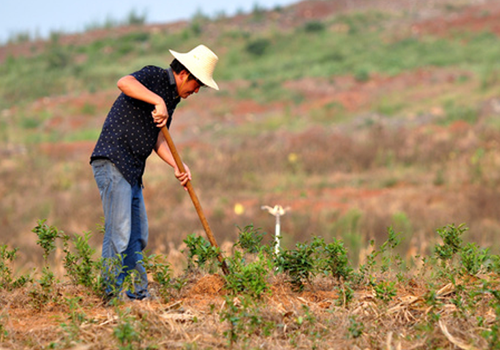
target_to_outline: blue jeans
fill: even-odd
[[[95,180],[99,189],[103,207],[105,220],[105,231],[102,249],[102,255],[104,262],[104,278],[106,286],[106,291],[110,296],[120,293],[125,277],[135,270],[138,276],[134,279],[133,288],[125,292],[131,299],[142,299],[149,296],[147,274],[142,261],[142,252],[147,245],[148,237],[148,223],[141,185],[131,186],[111,161],[106,159],[98,159],[91,162]]]

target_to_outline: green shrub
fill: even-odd
[[[243,229],[238,227],[239,231],[239,236],[238,240],[235,245],[242,249],[246,252],[251,254],[256,253],[260,251],[262,247],[261,245],[263,237],[266,233],[264,232],[260,233],[260,229],[256,229],[253,225],[246,225]]]
[[[453,224],[446,226],[441,228],[437,230],[438,235],[440,236],[443,241],[443,244],[437,244],[435,247],[435,253],[436,257],[444,262],[451,260],[462,248],[462,242],[463,244],[462,236],[464,232],[468,230],[463,223],[457,227]]]
[[[304,27],[305,32],[312,33],[321,32],[325,30],[325,25],[323,22],[317,21],[310,21],[305,24]]]
[[[317,244],[297,243],[296,245],[296,249],[292,250],[282,250],[275,258],[275,265],[279,271],[287,273],[293,286],[299,290],[304,289],[304,283],[309,283],[311,277],[315,275],[316,271],[315,258],[314,254],[317,247]]]
[[[227,283],[227,288],[235,293],[243,293],[254,298],[260,298],[262,294],[269,290],[269,286],[267,279],[269,272],[269,267],[266,258],[261,252],[256,260],[248,263],[243,254],[236,250],[231,258],[227,258],[227,260],[230,272],[225,278]]]
[[[21,287],[32,281],[31,275],[22,275],[19,277],[15,277],[12,271],[10,264],[15,260],[18,249],[16,248],[9,250],[7,245],[0,245],[0,288],[8,290],[11,290],[15,288]]]
[[[250,41],[247,45],[245,49],[247,53],[248,53],[254,56],[263,56],[266,52],[269,47],[270,47],[271,43],[269,39],[261,38]]]
[[[171,265],[167,262],[165,262],[163,256],[154,254],[149,256],[143,254],[143,263],[146,269],[146,271],[152,275],[154,281],[160,284],[159,294],[167,301],[169,297],[168,289],[173,285]]]
[[[468,243],[460,250],[460,257],[462,269],[462,273],[472,275],[476,275],[485,270],[487,263],[490,258],[489,249],[482,249],[474,243]]]
[[[207,264],[210,271],[214,270],[214,265],[219,254],[219,250],[211,245],[204,237],[198,236],[196,234],[192,234],[187,236],[187,238],[183,240],[185,244],[186,243],[188,251],[188,269],[194,268],[195,266],[199,268],[206,267]]]
[[[54,226],[50,226],[45,223],[47,219],[42,219],[44,220],[39,220],[37,226],[32,230],[38,237],[37,243],[44,251],[43,257],[46,262],[51,252],[56,249],[56,239],[64,237],[64,232],[60,231]]]
[[[100,269],[99,264],[93,260],[95,249],[90,246],[89,241],[91,234],[90,232],[85,232],[83,236],[75,236],[72,241],[74,247],[75,253],[72,252],[69,243],[69,236],[64,236],[64,253],[65,251],[64,265],[67,275],[71,278],[73,282],[87,287],[91,287],[97,291],[101,289]]]
[[[347,250],[344,246],[342,240],[334,239],[332,243],[326,244],[322,238],[317,240],[318,249],[321,248],[323,252],[320,261],[321,266],[322,270],[326,272],[332,276],[340,280],[341,279],[347,280],[350,276],[353,270],[351,266],[349,266],[349,261],[347,253]]]

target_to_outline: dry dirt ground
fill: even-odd
[[[112,349],[118,347],[116,330],[126,323],[134,326],[142,337],[120,345],[135,348],[185,349],[193,347],[197,349],[244,348],[285,349],[435,349],[475,349],[486,348],[486,340],[481,338],[472,318],[456,316],[459,310],[453,301],[461,292],[451,283],[435,286],[437,308],[428,303],[429,290],[416,279],[410,279],[407,283],[398,285],[396,296],[388,304],[376,299],[372,288],[356,290],[348,308],[343,305],[332,283],[319,279],[302,292],[292,291],[289,284],[279,278],[273,281],[270,294],[262,298],[259,309],[247,309],[250,314],[256,311],[262,322],[256,329],[244,324],[252,321],[248,315],[238,314],[237,323],[239,340],[231,347],[226,332],[230,329],[229,322],[220,318],[231,300],[239,311],[243,309],[241,297],[228,297],[223,278],[217,274],[192,276],[181,291],[167,300],[129,301],[115,305],[107,305],[80,287],[61,284],[55,287],[56,301],[47,302],[38,309],[34,308],[26,288],[0,293],[2,310],[2,329],[9,333],[0,335],[1,349],[40,349],[44,348],[85,349]],[[484,330],[495,323],[495,314],[487,304],[489,297],[485,295],[474,311],[475,316],[483,318]],[[480,284],[476,278],[457,282],[463,291]],[[271,335],[263,336],[266,321],[279,326],[271,331]],[[363,336],[355,336],[353,320],[363,325]],[[68,299],[79,299],[78,306],[71,307]],[[493,277],[489,282],[498,287],[498,278]],[[152,283],[152,292],[157,287]],[[425,326],[432,327],[423,332]]]

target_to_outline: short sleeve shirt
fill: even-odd
[[[138,183],[142,186],[142,179],[147,159],[155,147],[160,130],[155,124],[151,114],[155,106],[140,100],[135,99],[121,93],[113,105],[105,121],[99,138],[91,156],[91,161],[102,158],[111,160],[128,182],[133,186]],[[154,66],[147,66],[131,75],[147,88],[157,94],[164,99],[168,111],[169,119],[167,125],[169,129],[175,108],[180,101],[178,95],[174,76],[171,68],[165,69]]]

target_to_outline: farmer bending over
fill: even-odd
[[[136,72],[121,78],[116,85],[122,92],[113,105],[105,121],[90,161],[101,198],[105,217],[105,231],[102,249],[102,256],[105,262],[105,273],[106,292],[110,298],[117,296],[120,292],[125,276],[133,270],[137,271],[139,277],[132,288],[125,292],[130,299],[142,299],[149,296],[147,276],[142,260],[142,252],[148,243],[148,223],[142,191],[142,179],[147,159],[154,149],[161,159],[174,168],[176,177],[184,187],[191,178],[189,168],[185,165],[185,172],[181,173],[177,167],[160,128],[170,126],[173,113],[181,98],[185,99],[204,86],[219,89],[212,77],[218,58],[212,51],[205,46],[201,45],[186,53],[180,53],[170,50],[174,58],[168,69],[152,66],[147,66]]]

